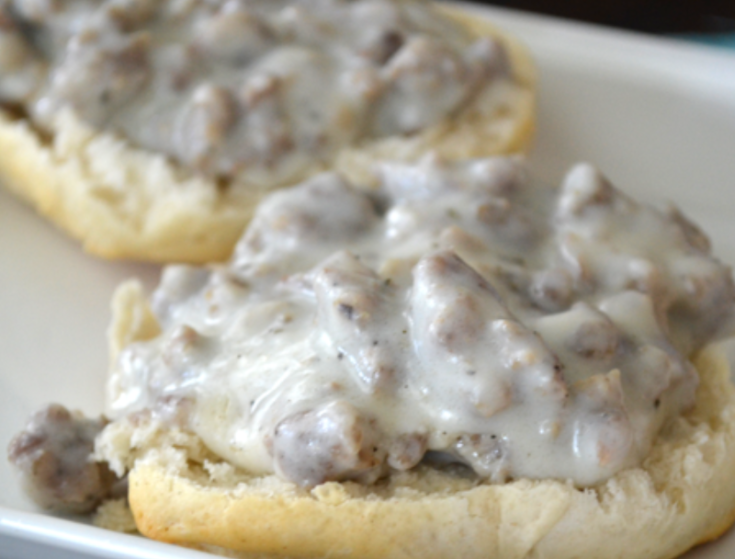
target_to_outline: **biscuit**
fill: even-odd
[[[526,557],[604,559],[612,558],[669,559],[722,534],[735,519],[735,396],[725,355],[715,346],[710,346],[694,359],[702,380],[694,408],[660,435],[642,466],[625,470],[598,486],[582,490],[562,481],[521,479],[504,484],[482,483],[428,467],[397,474],[371,487],[352,482],[328,482],[307,491],[273,476],[252,476],[216,460],[193,435],[120,422],[97,445],[102,454],[122,456],[130,467],[129,500],[139,531],[151,538],[180,545],[245,557],[253,553],[276,557],[444,558],[453,557],[508,559]],[[127,283],[117,292],[116,305],[125,315],[112,337],[146,337],[148,312],[139,284]]]
[[[484,173],[475,185],[460,170],[471,174],[477,166],[425,161],[421,168],[391,164],[384,176],[394,189],[406,188],[379,207],[389,225],[355,217],[361,212],[369,215],[375,210],[361,203],[364,193],[349,189],[329,174],[276,194],[262,205],[229,268],[170,267],[152,299],[155,315],[137,282],[122,284],[113,300],[112,361],[108,406],[114,417],[96,442],[96,457],[120,475],[129,472],[129,500],[139,531],[152,538],[192,547],[295,557],[670,558],[719,535],[735,518],[735,388],[731,385],[728,362],[711,342],[733,307],[731,272],[710,256],[706,237],[677,210],[668,214],[640,205],[618,191],[588,165],[577,165],[566,177],[557,196],[545,201],[560,228],[564,220],[593,227],[594,235],[572,237],[585,298],[603,289],[603,300],[573,303],[563,281],[551,272],[537,275],[533,245],[552,237],[562,244],[571,239],[558,234],[540,238],[525,234],[521,222],[502,212],[491,232],[474,226],[499,214],[487,197],[484,211],[462,214],[464,208],[483,208],[473,195],[501,192],[525,201],[517,160],[494,160],[495,171],[504,170],[491,180]],[[471,421],[488,408],[467,407],[463,392],[451,393],[467,379],[477,379],[489,361],[513,369],[516,388],[533,365],[559,372],[524,392],[509,392],[507,405],[482,416],[484,432],[503,444],[462,456],[477,475],[449,467],[424,451],[455,452],[463,437],[427,445],[408,466],[391,461],[376,477],[357,477],[377,467],[404,434],[420,433],[410,422],[433,404],[429,412],[438,423],[444,417],[436,412],[450,397],[453,422],[464,413]],[[483,264],[481,236],[510,231],[506,246],[526,247],[526,261],[513,260],[515,276]],[[330,410],[333,402],[354,402],[371,424],[346,415],[321,415],[325,423],[302,422],[309,410]],[[663,335],[652,305],[659,304],[670,331],[680,331],[679,350],[656,351]],[[534,412],[526,394],[562,400],[563,410],[527,419]],[[543,279],[544,290],[523,281],[523,264],[532,268],[534,275]],[[500,292],[515,304],[512,315],[498,314]],[[417,354],[439,355],[435,361],[410,369]],[[342,251],[315,265],[337,237]],[[431,348],[452,346],[452,359],[438,367],[442,355]],[[363,368],[359,360],[371,348],[385,349]],[[539,335],[560,361],[550,360],[536,343]],[[603,426],[594,445],[584,438],[595,425]],[[344,438],[330,438],[334,425],[346,425]],[[472,352],[490,348],[491,357],[472,361]],[[463,256],[491,279],[472,274]],[[586,460],[584,467],[560,470],[575,460]],[[535,456],[519,445],[533,438]],[[335,219],[326,224],[319,211],[333,211]],[[372,436],[395,429],[390,442]],[[535,459],[535,470],[511,470]],[[497,340],[508,331],[514,336],[514,345]],[[264,456],[272,469],[256,474]],[[279,306],[279,298],[294,297],[292,306]],[[679,292],[681,273],[693,274]],[[442,196],[452,192],[451,206],[442,206]],[[332,205],[323,204],[324,192],[332,193]],[[483,337],[487,324],[494,325],[492,337]],[[528,334],[516,319],[526,315]],[[362,235],[375,244],[366,245],[353,237]],[[655,294],[669,293],[672,299],[655,299]],[[417,392],[400,391],[417,382]],[[638,450],[629,441],[646,440]]]

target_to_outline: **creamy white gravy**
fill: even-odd
[[[491,38],[476,39],[438,13],[424,0],[5,0],[0,1],[0,103],[23,105],[37,124],[49,127],[60,109],[70,107],[90,125],[121,133],[137,145],[167,155],[189,167],[216,177],[245,176],[252,182],[270,185],[303,175],[304,170],[329,161],[338,149],[367,139],[415,133],[450,116],[497,80],[511,80],[502,46]]]
[[[592,485],[643,460],[663,425],[692,406],[699,377],[687,358],[714,338],[731,316],[735,294],[730,271],[711,256],[707,238],[675,209],[665,213],[628,199],[588,164],[575,165],[557,190],[530,181],[523,163],[515,159],[489,159],[450,164],[428,157],[418,165],[382,164],[378,191],[360,191],[335,174],[323,174],[293,188],[273,194],[264,201],[228,265],[203,268],[168,266],[152,299],[164,332],[154,341],[133,344],[122,352],[111,381],[111,411],[117,417],[147,409],[177,417],[223,459],[255,473],[275,472],[306,487],[328,480],[357,479],[369,483],[393,470],[409,469],[422,461],[437,464],[458,463],[495,482],[521,477],[570,479],[580,486]]]

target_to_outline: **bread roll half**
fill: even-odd
[[[137,148],[118,136],[93,130],[69,112],[60,114],[51,137],[41,133],[25,118],[0,109],[0,180],[15,193],[32,204],[39,212],[81,242],[89,253],[108,258],[125,258],[158,262],[173,261],[199,263],[224,260],[229,255],[264,191],[260,186],[243,182],[224,184],[188,172],[161,155]],[[348,175],[365,176],[375,158],[388,156],[394,159],[413,160],[432,149],[452,159],[523,151],[528,148],[534,127],[534,69],[528,53],[516,40],[498,31],[486,21],[466,14],[455,8],[441,8],[475,35],[497,37],[508,53],[514,80],[497,80],[457,115],[415,135],[404,137],[390,137],[348,148],[336,154],[334,166]],[[316,163],[304,174],[312,174],[325,168]]]
[[[642,467],[625,470],[597,487],[582,490],[561,481],[523,479],[504,484],[491,484],[428,468],[396,474],[374,486],[329,482],[308,491],[273,476],[252,476],[217,460],[195,436],[149,423],[117,422],[98,443],[98,454],[118,470],[130,468],[129,500],[139,531],[154,539],[234,556],[395,558],[590,559],[671,559],[695,545],[719,537],[735,519],[735,393],[724,354],[712,345],[694,360],[702,379],[694,409],[661,434]],[[112,353],[126,344],[156,336],[156,325],[138,283],[127,283],[119,289],[114,304],[116,319],[111,330]]]

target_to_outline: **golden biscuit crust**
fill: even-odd
[[[61,114],[51,138],[42,135],[25,119],[0,110],[0,178],[8,188],[33,205],[39,212],[82,243],[87,252],[106,258],[122,258],[159,262],[182,262],[201,263],[224,260],[228,257],[265,190],[258,185],[243,183],[223,184],[188,173],[162,156],[136,148],[112,134],[95,132],[68,113]],[[531,142],[535,117],[534,69],[528,53],[521,45],[483,20],[451,7],[441,9],[479,36],[495,36],[506,46],[516,80],[514,84],[497,83],[456,116],[411,137],[388,138],[347,149],[336,155],[335,168],[354,178],[369,179],[369,169],[374,159],[387,156],[394,159],[415,160],[430,150],[452,159],[511,153],[526,150]],[[326,169],[315,163],[301,178]]]

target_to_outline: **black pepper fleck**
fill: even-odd
[[[340,313],[345,316],[348,320],[352,320],[354,316],[354,307],[350,305],[342,303],[340,303],[338,308],[339,308]]]

